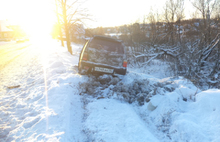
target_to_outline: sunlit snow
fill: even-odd
[[[202,91],[191,82],[183,77],[172,77],[169,71],[169,66],[156,60],[149,67],[139,68],[128,68],[128,73],[124,76],[116,78],[105,76],[98,78],[93,76],[79,75],[77,68],[78,60],[82,45],[72,44],[73,55],[70,55],[64,47],[60,47],[58,42],[53,41],[49,44],[44,44],[32,45],[29,49],[32,54],[25,55],[8,67],[1,71],[1,75],[5,77],[1,80],[0,95],[0,141],[4,141],[8,142],[15,141],[20,141],[75,142],[88,142],[92,141],[103,142],[168,142],[172,141],[193,142],[220,142],[220,90],[216,89]],[[133,97],[131,101],[126,99],[133,89],[136,97],[149,96],[148,100],[143,100]],[[18,85],[21,87],[13,88],[7,88],[14,85]],[[38,50],[40,48],[49,50]],[[104,81],[109,78],[109,82]],[[142,91],[140,92],[140,85]]]

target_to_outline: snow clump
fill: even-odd
[[[175,82],[173,80],[175,79],[170,78],[165,80],[155,81],[150,80],[149,78],[139,79],[134,79],[129,83],[125,82],[122,77],[113,77],[112,75],[108,75],[104,74],[106,75],[99,75],[101,76],[93,75],[89,75],[88,81],[84,82],[79,85],[80,86],[81,94],[86,94],[94,97],[98,99],[103,98],[112,98],[127,102],[131,104],[132,103],[136,102],[141,106],[148,102],[149,102],[151,97],[157,94],[162,95],[166,94],[168,92],[173,92],[177,86]],[[183,96],[182,100],[187,101],[187,99]],[[126,78],[126,76],[123,77]]]

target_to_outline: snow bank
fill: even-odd
[[[116,142],[129,142],[127,141],[135,142],[139,142],[148,141],[157,142],[158,140],[152,134],[143,122],[130,105],[111,99],[102,99],[98,100],[88,104],[87,108],[89,113],[84,125],[88,129],[85,129],[86,133],[89,137],[89,141],[95,141]]]
[[[171,132],[173,133],[172,138],[175,140],[189,141],[188,140],[205,142],[210,141],[219,141],[220,125],[220,117],[219,115],[220,111],[220,107],[219,103],[220,99],[220,90],[207,90],[196,95],[196,102],[189,104],[187,110],[186,108],[186,112],[180,114],[176,119],[171,127],[170,132]]]
[[[167,141],[181,141],[185,142],[190,141],[194,142],[201,141],[199,142],[215,141],[219,141],[220,125],[220,118],[219,113],[220,107],[219,103],[220,95],[220,90],[208,90],[203,92],[197,93],[199,92],[194,85],[184,84],[182,79],[180,86],[175,89],[175,91],[162,95],[158,94],[152,97],[151,100],[139,109],[137,110],[148,125],[151,129],[155,131],[154,133],[160,140]],[[179,82],[179,79],[173,82]],[[153,107],[155,109],[148,109]]]
[[[86,118],[86,127],[85,131],[91,141],[141,141],[145,140],[154,141],[185,141],[183,142],[192,141],[219,141],[220,126],[219,128],[219,99],[220,95],[219,90],[209,90],[202,92],[188,80],[182,77],[168,78],[158,79],[149,75],[133,72],[129,72],[127,75],[117,78],[105,75],[97,77],[95,76],[90,76],[89,80],[81,85],[82,93],[88,97],[92,97],[87,106],[88,115]],[[144,126],[150,134],[148,134],[149,138],[141,136],[143,133],[138,132],[133,125],[133,122],[128,121],[131,119],[134,120],[138,128],[140,124]],[[139,137],[133,137],[134,134],[145,139],[139,139]],[[142,128],[139,128],[144,134],[146,130],[142,130]],[[121,125],[124,125],[123,130],[122,129]],[[132,106],[128,104],[132,102]]]

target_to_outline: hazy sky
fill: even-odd
[[[100,25],[106,26],[110,26],[128,24],[133,23],[144,18],[145,17],[143,16],[148,14],[152,6],[153,8],[157,7],[157,8],[161,9],[166,0],[91,0],[86,3],[86,5],[96,22],[91,22],[91,24],[97,25],[102,26]]]
[[[95,21],[96,22],[90,22],[89,24],[97,26],[112,26],[117,25],[130,24],[136,22],[143,22],[144,16],[146,19],[146,15],[153,9],[155,11],[159,10],[157,11],[163,10],[166,0],[88,0],[85,4],[85,6],[87,6]],[[193,10],[191,3],[190,5],[190,0],[185,0],[185,13],[187,18],[190,18],[190,14]]]
[[[88,0],[82,5],[88,9],[90,15],[92,15],[91,19],[94,19],[94,21],[86,21],[86,27],[107,26],[114,26],[133,23],[137,21],[142,22],[145,15],[147,15],[151,9],[157,10],[161,10],[164,6],[165,0]],[[0,0],[0,19],[8,19],[16,21],[22,24],[26,29],[39,31],[39,29],[47,30],[52,24],[56,19],[56,16],[54,11],[53,4],[55,0]],[[188,1],[190,0],[185,0]]]
[[[93,16],[90,18],[94,19],[95,22],[88,23],[88,25],[103,26],[111,26],[131,23],[141,18],[149,12],[151,6],[154,7],[159,7],[166,1],[164,0],[87,0],[83,5],[83,7],[85,7],[89,10],[89,14]],[[52,15],[52,11],[51,6],[49,6],[54,0],[0,0],[0,19],[13,19],[19,21],[27,22],[29,18],[33,21],[40,19],[48,21],[51,21],[51,18],[55,18]]]

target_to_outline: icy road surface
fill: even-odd
[[[7,86],[14,85],[21,80],[21,72],[25,77],[25,73],[28,66],[29,68],[30,61],[29,63],[27,62],[30,58],[28,57],[31,56],[36,56],[37,52],[34,52],[32,47],[30,43],[18,43],[20,44],[13,42],[9,43],[6,43],[2,45],[0,45],[0,75],[1,85],[0,89],[1,91],[3,86]],[[35,55],[32,54],[32,52],[35,53],[36,53]],[[22,72],[18,70],[23,70]]]
[[[171,142],[179,141],[186,142],[220,142],[220,90],[216,89],[202,91],[195,86],[188,80],[181,77],[169,77],[165,75],[173,75],[169,71],[169,66],[156,60],[152,65],[141,68],[129,68],[127,75],[118,78],[106,75],[100,76],[82,76],[78,74],[76,66],[82,45],[73,45],[73,55],[69,54],[64,47],[60,47],[58,42],[50,41],[43,41],[34,44],[26,43],[12,43],[0,45],[0,102],[0,142],[34,142],[38,141],[43,142]]]

